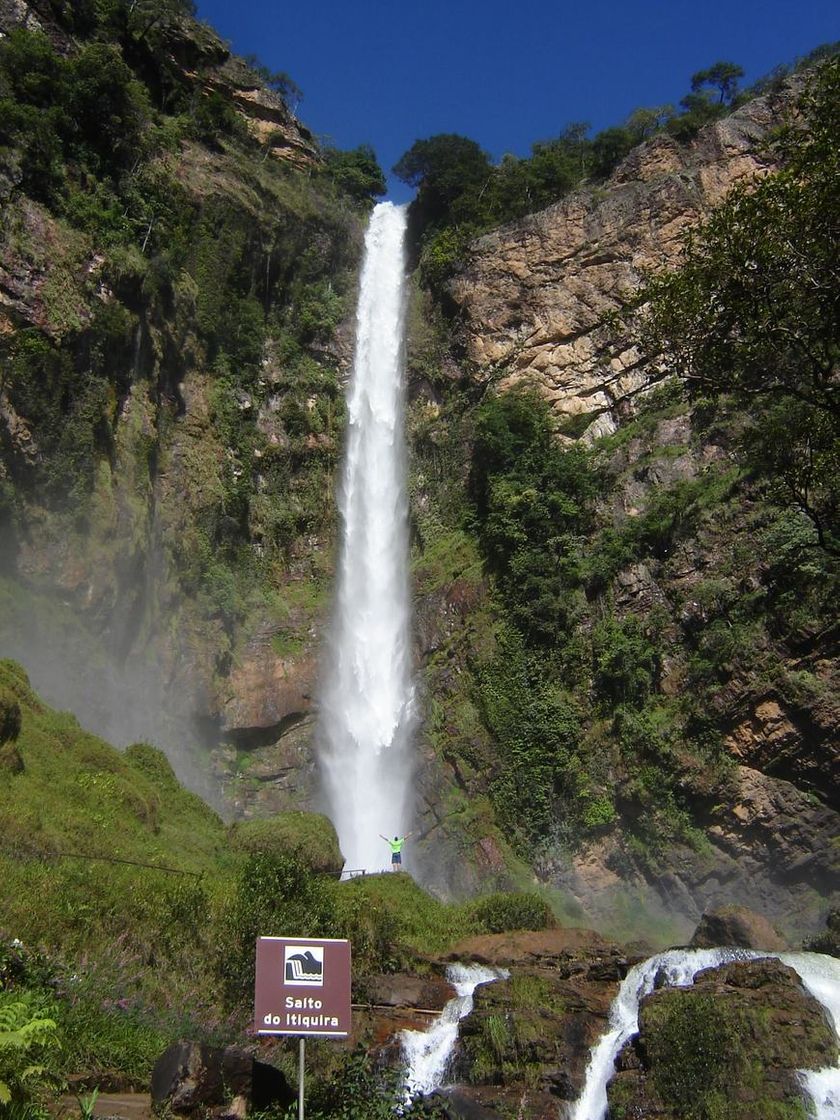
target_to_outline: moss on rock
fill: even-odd
[[[608,1087],[611,1118],[623,1120],[642,1114],[672,1120],[805,1120],[805,1103],[796,1070],[822,1068],[836,1059],[836,1040],[821,1005],[804,990],[795,970],[773,959],[736,963],[699,973],[692,988],[672,988],[654,992],[643,1001],[639,1017],[639,1034],[624,1049],[618,1059],[619,1072]]]
[[[332,822],[322,814],[299,811],[286,811],[268,819],[239,822],[231,827],[229,835],[231,844],[234,849],[252,854],[286,855],[292,854],[315,872],[336,873],[341,871],[344,861]]]

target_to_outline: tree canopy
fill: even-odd
[[[691,88],[693,92],[697,92],[708,86],[716,87],[719,92],[719,103],[724,104],[731,104],[737,94],[738,82],[744,75],[744,69],[737,64],[727,61],[719,61],[706,69],[696,72],[691,79]]]

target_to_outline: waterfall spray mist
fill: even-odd
[[[413,720],[413,692],[410,655],[407,520],[402,422],[403,413],[404,241],[406,218],[404,209],[385,202],[374,209],[367,232],[356,325],[356,348],[348,401],[348,435],[339,503],[343,526],[335,612],[322,693],[319,738],[321,770],[328,806],[349,869],[377,870],[387,864],[389,853],[379,835],[403,835],[410,813],[410,738]]]

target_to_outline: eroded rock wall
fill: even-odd
[[[460,316],[461,341],[475,379],[499,378],[502,387],[525,381],[536,386],[561,416],[588,416],[592,438],[616,428],[625,402],[658,375],[631,341],[616,354],[613,337],[603,320],[638,290],[644,271],[677,262],[682,235],[737,182],[760,175],[772,165],[764,144],[786,108],[793,103],[797,82],[772,96],[756,99],[728,117],[703,129],[695,141],[684,146],[663,133],[634,150],[603,186],[582,189],[545,210],[482,237],[470,247],[464,265],[448,288]]]

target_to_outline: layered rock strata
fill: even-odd
[[[633,151],[604,186],[585,188],[542,211],[482,237],[469,248],[465,264],[448,288],[459,311],[462,343],[476,379],[499,378],[502,388],[522,381],[536,386],[561,416],[588,418],[591,438],[614,429],[627,401],[659,374],[631,342],[619,353],[603,320],[637,292],[645,272],[678,261],[682,235],[737,182],[763,174],[771,164],[764,144],[785,109],[793,103],[793,85],[775,95],[756,99],[728,117],[703,129],[693,142],[684,146],[663,133]]]

